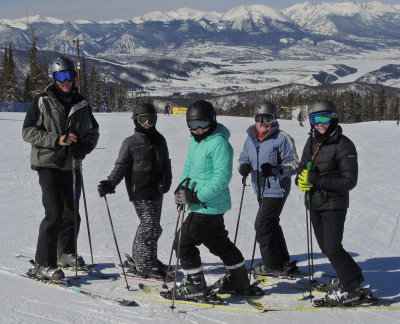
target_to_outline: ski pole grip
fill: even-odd
[[[189,178],[185,178],[185,179],[181,181],[177,187],[174,192],[174,194],[177,194],[180,189],[187,189],[189,185],[191,179]]]
[[[306,169],[309,171],[310,171],[312,167],[312,163],[311,161],[307,163]],[[310,200],[310,193],[308,190],[306,193],[306,199],[308,203]]]

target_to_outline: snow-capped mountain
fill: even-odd
[[[379,2],[357,3],[349,1],[338,3],[327,3],[315,4],[308,2],[295,5],[282,11],[287,16],[307,31],[319,35],[335,35],[345,37],[352,37],[383,38],[383,36],[392,38],[399,39],[400,35],[400,13],[399,6],[388,5]]]
[[[5,44],[11,43],[17,54],[29,48],[32,30],[38,39],[38,49],[50,58],[61,53],[76,57],[75,41],[79,37],[81,54],[86,56],[90,64],[95,64],[107,82],[117,82],[124,76],[134,90],[156,91],[158,96],[174,93],[204,92],[209,93],[254,90],[291,83],[314,85],[345,81],[354,81],[365,74],[388,64],[400,64],[400,5],[388,5],[378,2],[357,4],[350,2],[314,4],[307,2],[295,5],[281,11],[265,5],[238,6],[225,13],[206,12],[185,8],[164,12],[158,11],[128,20],[92,21],[67,21],[39,16],[10,20],[0,20],[0,43]],[[353,59],[382,58],[382,65],[364,71]],[[398,86],[398,82],[389,75],[384,84]],[[20,73],[27,73],[20,65]],[[19,58],[23,65],[26,60]]]

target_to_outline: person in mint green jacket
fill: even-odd
[[[174,244],[175,251],[179,250],[179,258],[186,277],[186,283],[175,288],[175,299],[204,300],[210,291],[206,284],[199,250],[197,246],[204,244],[212,254],[220,257],[228,270],[228,274],[213,285],[213,289],[219,291],[230,291],[245,292],[249,287],[245,262],[242,254],[229,238],[224,223],[224,213],[231,208],[231,200],[229,188],[229,184],[232,177],[233,149],[229,142],[230,132],[224,125],[217,123],[215,110],[212,104],[204,100],[199,100],[189,106],[186,117],[188,126],[192,135],[181,181],[190,180],[187,187],[179,186],[175,193],[175,201],[178,206],[187,205],[189,213],[182,226],[180,241],[179,239],[179,230],[175,237]]]

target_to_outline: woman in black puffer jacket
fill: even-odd
[[[328,292],[325,298],[331,305],[342,305],[361,298],[361,294],[359,290],[360,283],[364,280],[361,269],[344,249],[342,243],[346,215],[349,204],[349,191],[357,185],[358,172],[357,151],[351,140],[342,134],[342,128],[338,124],[338,112],[334,103],[327,100],[320,100],[309,107],[309,116],[311,127],[311,133],[304,148],[299,168],[299,173],[296,179],[296,184],[309,195],[310,199],[306,204],[310,211],[310,217],[318,244],[322,251],[327,257],[336,271],[338,277],[323,286],[324,290]]]

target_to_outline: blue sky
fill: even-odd
[[[160,0],[0,0],[0,19],[15,18],[19,18],[26,17],[27,13],[31,16],[39,14],[45,16],[53,17],[66,20],[81,19],[95,20],[128,19],[145,14],[149,12],[159,10],[163,11],[176,9],[186,7],[206,11],[212,11],[225,12],[232,8],[240,5],[259,4],[264,4],[280,10],[305,1],[295,0],[273,0],[269,1],[261,0]],[[381,2],[388,4],[398,4],[400,0],[385,0]],[[341,0],[322,1],[316,0],[308,0],[313,3],[330,2],[341,2]],[[367,1],[354,1],[357,2],[369,2]]]

